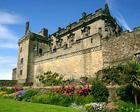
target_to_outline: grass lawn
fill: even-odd
[[[58,106],[53,105],[41,104],[34,103],[22,102],[9,99],[0,99],[0,112],[81,112],[81,111],[73,109],[73,108]]]

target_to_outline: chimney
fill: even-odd
[[[26,36],[29,31],[29,21],[26,22],[25,30],[25,34]]]
[[[42,36],[47,37],[48,37],[48,29],[44,28],[42,28],[41,32],[40,32]]]

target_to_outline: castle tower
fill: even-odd
[[[18,54],[18,60],[16,74],[16,78],[17,78],[19,83],[33,83],[34,77],[34,60],[36,56],[41,56],[46,51],[44,50],[46,46],[44,45],[47,45],[46,42],[47,35],[48,31],[47,29],[43,29],[41,32],[43,33],[39,34],[41,35],[30,32],[29,23],[30,22],[26,22],[25,33],[25,35],[20,39],[18,43],[19,47]]]
[[[19,83],[25,83],[27,81],[27,77],[29,69],[28,67],[29,65],[29,55],[30,51],[29,53],[30,38],[30,37],[29,22],[26,22],[25,31],[25,35],[20,39],[18,43],[19,47],[18,52],[18,60],[17,67],[16,76],[18,80]]]

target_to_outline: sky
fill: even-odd
[[[38,32],[44,27],[48,29],[50,34],[54,32],[59,28],[57,27],[64,27],[73,22],[78,20],[81,16],[82,12],[93,13],[98,9],[104,7],[105,3],[108,3],[112,16],[115,17],[118,22],[124,29],[124,30],[128,30],[132,31],[133,29],[134,28],[140,26],[140,0],[0,0],[0,80],[7,79],[11,79],[12,77],[12,69],[16,67],[17,62],[18,40],[19,39],[24,35],[25,29],[25,23],[26,21],[30,21],[30,30],[33,32]]]

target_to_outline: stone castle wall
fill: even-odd
[[[53,53],[49,52],[40,57],[36,58],[34,62],[34,78],[35,80],[37,76],[44,73],[45,72],[50,71],[59,73],[63,75],[64,75],[65,78],[79,78],[86,75],[86,76],[91,75],[93,76],[94,73],[101,69],[103,64],[102,59],[101,43],[100,39],[101,40],[100,36],[97,34],[93,34],[95,35],[92,35],[82,39],[76,41],[76,43],[73,43],[72,47],[66,49],[62,48],[57,49],[57,51]],[[94,39],[93,40],[93,41],[90,40]]]
[[[104,67],[109,66],[107,65],[111,64],[127,60],[133,57],[135,53],[138,53],[136,52],[140,51],[140,29],[137,29],[131,32],[123,32],[121,35],[121,36],[115,38],[103,39],[102,42],[103,58]]]

